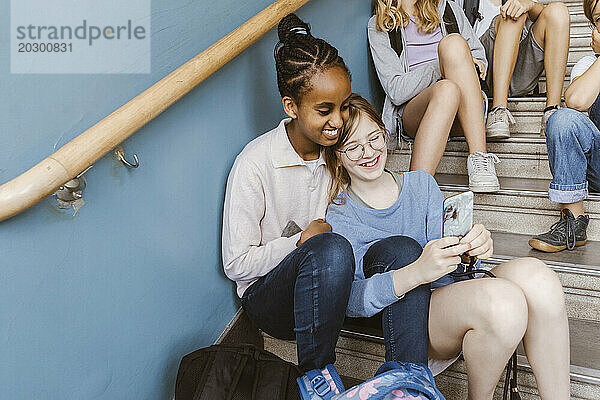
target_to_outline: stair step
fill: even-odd
[[[358,320],[351,320],[346,323],[336,346],[337,361],[335,365],[340,374],[358,381],[363,381],[372,377],[376,370],[384,361],[385,349],[381,329],[375,328],[372,320],[365,323]],[[571,357],[571,398],[591,400],[600,398],[600,344],[597,339],[600,332],[600,323],[574,319],[570,319]],[[447,399],[466,398],[466,370],[464,360],[459,360],[448,369],[436,377],[436,383]],[[534,378],[526,358],[519,355],[519,384],[523,400],[538,398]],[[276,339],[264,333],[265,349],[290,362],[297,362],[295,342]],[[504,380],[500,380],[495,398],[501,394]],[[523,354],[521,347],[519,354]]]
[[[569,49],[568,62],[576,62],[578,61],[585,56],[590,55],[595,55],[589,46],[585,47],[578,47]]]
[[[490,230],[531,235],[547,231],[550,226],[558,220],[560,208],[558,204],[550,201],[547,197],[547,191],[550,180],[541,179],[500,177],[501,190],[495,193],[481,194],[475,194],[474,222],[482,223]],[[600,194],[590,194],[584,204],[587,213],[590,217],[590,223],[587,230],[588,240],[600,240]],[[463,175],[436,174],[436,179],[445,197],[463,192],[468,190],[468,177]]]
[[[499,142],[488,142],[487,147],[488,151],[497,155],[501,162],[496,165],[496,172],[498,177],[532,177],[542,179],[551,179],[552,177],[549,166],[545,140],[537,135],[528,137],[515,137]],[[468,147],[464,138],[456,138],[448,142],[443,156],[437,169],[437,173],[444,174],[454,174],[467,175],[467,167]],[[387,168],[394,171],[408,171],[410,163],[411,152],[407,145],[402,148],[388,153]]]
[[[509,130],[510,128],[511,137],[518,137],[522,135],[529,136],[539,136],[543,111],[546,106],[546,97],[514,97],[508,99],[508,108],[515,119],[515,124],[510,125]],[[562,101],[561,106],[565,106],[564,101]]]
[[[582,5],[582,1],[580,0],[540,0],[542,1],[538,1],[542,4],[548,4],[556,1],[560,1],[564,3],[569,8],[578,6],[581,7]]]
[[[592,28],[591,30],[590,22],[580,16],[571,17],[570,32],[571,35],[580,35],[591,34]]]
[[[584,246],[578,247],[573,250],[554,253],[545,253],[533,249],[528,245],[529,235],[493,231],[492,236],[494,243],[494,260],[501,262],[521,257],[534,257],[542,260],[557,272],[571,273],[591,277],[600,277],[600,241],[590,241]],[[586,286],[589,289],[600,291],[600,285]]]
[[[577,10],[578,9],[570,10],[569,11],[570,17],[571,27],[576,26],[580,26],[586,24],[589,31],[591,32],[592,28],[588,19],[586,18],[582,7],[581,9]]]

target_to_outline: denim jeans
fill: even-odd
[[[550,200],[559,203],[573,203],[586,199],[589,190],[596,192],[600,191],[600,95],[589,110],[589,117],[578,111],[567,108],[559,109],[549,118],[546,129],[546,138],[550,167],[553,177],[548,193]]]
[[[424,284],[406,293],[404,297],[384,309],[381,314],[386,353],[385,357],[386,361],[404,361],[428,365],[428,322],[430,295],[430,284]],[[393,236],[381,240],[371,246],[363,258],[363,271],[367,279],[375,274],[400,269],[414,262],[422,254],[422,248],[414,239],[404,236]]]
[[[333,233],[324,233],[312,237],[285,257],[274,269],[254,283],[246,290],[241,300],[242,306],[250,319],[255,325],[270,335],[280,339],[296,340],[299,366],[304,371],[323,367],[335,361],[335,347],[343,323],[352,284],[355,264],[351,245],[343,236]]]

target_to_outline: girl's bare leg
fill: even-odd
[[[412,99],[406,106],[402,115],[403,128],[407,134],[415,139],[413,147],[410,165],[410,171],[422,169],[434,175],[445,149],[450,129],[456,114],[459,102],[460,90],[455,84],[447,80],[441,80],[424,90]]]
[[[518,54],[520,40],[523,28],[527,18],[526,12],[516,20],[509,18],[504,19],[500,16],[496,18],[495,24],[496,36],[493,53],[493,96],[492,109],[499,106],[507,106],[507,102],[509,87],[515,67]]]
[[[526,299],[521,289],[513,283],[503,278],[494,279],[477,279],[455,283],[438,289],[432,292],[430,305],[429,324],[430,345],[429,356],[436,359],[449,359],[458,355],[462,349],[467,366],[469,399],[476,400],[491,400],[496,386],[507,362],[525,333],[528,315]]]
[[[438,56],[443,77],[455,83],[460,88],[460,101],[457,114],[471,154],[477,151],[486,152],[486,146],[484,120],[484,108],[478,76],[472,58],[470,49],[465,39],[458,34],[451,34],[444,37],[438,45]]]
[[[566,400],[570,398],[569,366],[570,362],[568,321],[562,286],[556,274],[541,261],[534,258],[522,258],[507,262],[493,269],[494,274],[519,286],[525,297],[528,309],[528,319],[527,328],[523,341],[527,357],[536,378],[537,384],[541,399],[546,400]]]
[[[547,81],[547,95],[546,106],[560,105],[562,93],[569,48],[570,20],[568,8],[562,3],[557,2],[546,5],[533,26],[533,31],[534,37],[537,42],[544,50],[544,66],[546,71]]]

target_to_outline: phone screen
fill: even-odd
[[[454,236],[461,237],[466,235],[471,229],[473,225],[473,192],[470,191],[449,197],[443,202],[443,236]]]

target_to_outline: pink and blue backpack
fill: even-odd
[[[375,377],[345,391],[339,375],[333,365],[329,364],[322,370],[310,370],[304,376],[297,378],[302,400],[396,400],[400,399],[409,400],[445,400],[435,385],[433,375],[425,365],[403,362],[390,361],[383,364],[376,373]]]

